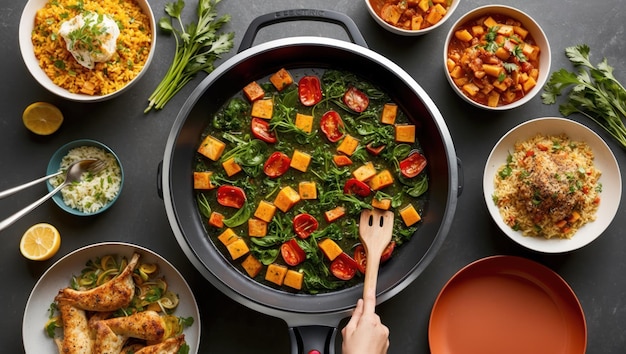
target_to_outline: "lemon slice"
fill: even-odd
[[[41,223],[31,226],[23,235],[20,242],[20,250],[23,256],[31,260],[36,260],[41,261],[49,259],[56,254],[60,247],[61,241],[60,235],[57,229],[52,225],[45,223]]]
[[[23,122],[27,129],[36,134],[41,135],[49,135],[57,131],[63,122],[63,113],[55,106],[46,102],[36,102],[29,105],[24,111],[22,116]]]

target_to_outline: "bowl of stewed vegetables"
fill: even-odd
[[[549,75],[551,60],[551,52],[548,39],[538,23],[527,14],[513,7],[502,5],[487,5],[472,10],[460,17],[449,30],[445,43],[443,53],[445,76],[455,92],[465,101],[477,107],[489,110],[506,110],[518,107],[529,101],[541,90]]]
[[[418,36],[426,34],[439,27],[450,17],[458,5],[459,0],[413,0],[409,1],[403,0],[365,0],[366,7],[374,20],[383,28],[393,33],[406,36]]]

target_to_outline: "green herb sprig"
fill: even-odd
[[[144,114],[153,109],[162,109],[168,101],[201,71],[209,73],[214,70],[214,63],[223,53],[227,53],[233,46],[234,33],[218,33],[222,26],[232,18],[228,14],[218,17],[215,7],[222,0],[199,0],[197,10],[197,22],[184,25],[181,16],[185,4],[183,0],[179,0],[165,5],[165,12],[170,16],[161,18],[159,22],[159,27],[166,32],[173,33],[176,41],[176,51],[171,65],[162,80],[149,98],[149,106],[144,110]],[[172,23],[172,19],[179,24],[180,29],[175,28]]]
[[[626,117],[626,90],[613,74],[613,69],[605,58],[595,67],[589,59],[590,48],[584,44],[566,48],[565,53],[568,58],[578,70],[578,73],[570,72],[563,68],[552,74],[542,93],[542,100],[544,104],[554,104],[563,91],[571,87],[565,102],[559,106],[559,110],[565,117],[575,113],[581,113],[594,121],[604,129],[626,149],[626,127],[623,122]]]

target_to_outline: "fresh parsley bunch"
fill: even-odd
[[[181,17],[185,4],[183,0],[166,4],[165,11],[169,16],[160,19],[159,26],[162,30],[174,34],[176,41],[176,52],[171,65],[160,83],[149,98],[149,106],[144,110],[145,114],[153,108],[160,109],[200,71],[211,73],[214,69],[214,61],[219,58],[220,54],[227,53],[233,46],[234,33],[219,33],[220,28],[231,19],[229,14],[218,17],[215,7],[222,0],[199,0],[197,10],[198,21],[184,26]],[[180,30],[173,26],[172,20],[178,23]]]
[[[586,44],[566,48],[565,53],[571,62],[579,69],[577,73],[570,72],[563,68],[552,74],[542,93],[542,100],[544,104],[555,104],[558,96],[567,88],[572,87],[567,96],[567,101],[559,106],[559,110],[565,117],[573,113],[580,113],[590,118],[602,127],[616,139],[626,149],[626,127],[623,122],[626,117],[626,90],[613,74],[613,69],[605,57],[596,67],[591,63],[589,57],[590,49]]]

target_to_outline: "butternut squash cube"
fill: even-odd
[[[304,274],[300,272],[293,270],[289,269],[286,274],[286,275],[284,279],[284,285],[292,288],[297,290],[301,290],[303,282]]]
[[[277,285],[282,286],[284,281],[284,279],[287,273],[288,267],[278,264],[273,263],[268,266],[265,277],[265,280],[269,281]]]
[[[224,215],[218,212],[213,211],[210,215],[208,222],[208,224],[215,227],[220,228],[224,227],[224,222],[223,224],[224,216]]]
[[[373,197],[371,204],[374,207],[378,209],[385,210],[389,210],[391,206],[391,199],[387,198],[380,199],[374,198]]]
[[[495,21],[490,15],[488,18],[483,21],[483,25],[488,28],[490,28],[494,27],[498,25],[497,21]]]
[[[531,90],[536,86],[536,82],[535,79],[529,76],[527,80],[522,84],[522,87],[525,93],[527,93]]]
[[[424,18],[420,15],[413,15],[411,18],[411,29],[414,30],[420,30],[424,21]]]
[[[437,23],[446,15],[447,11],[441,4],[437,4],[430,8],[430,12],[428,12],[424,20],[433,25]]]
[[[211,182],[211,175],[214,173],[207,171],[203,171],[205,172],[193,172],[194,189],[203,190],[207,190],[215,188],[215,187]]]
[[[249,253],[249,249],[246,243],[242,238],[238,238],[238,239],[231,243],[226,246],[228,251],[231,256],[232,259],[235,260]]]
[[[256,218],[251,218],[249,219],[248,220],[248,235],[251,237],[263,237],[267,235],[267,222],[264,221]]]
[[[513,30],[515,34],[517,34],[523,41],[526,38],[529,32],[525,29],[523,27],[517,26],[513,26]]]
[[[299,188],[298,192],[302,200],[308,200],[317,199],[317,190],[316,183],[313,181],[301,181],[299,184]]]
[[[265,93],[262,87],[255,81],[254,81],[246,85],[243,89],[243,91],[248,100],[252,102],[262,98],[264,97]]]
[[[299,113],[296,114],[295,123],[296,127],[307,133],[311,133],[313,128],[313,123],[314,117],[311,115],[307,115]]]
[[[218,239],[226,246],[236,241],[239,237],[232,228],[228,228],[218,236]]]
[[[255,278],[258,275],[262,268],[262,263],[251,254],[250,253],[242,263],[242,266],[246,272],[251,278]]]
[[[480,88],[474,84],[472,83],[467,83],[462,86],[463,91],[468,94],[468,95],[473,97],[474,96],[480,91]]]
[[[461,66],[455,66],[450,72],[450,76],[454,79],[458,79],[462,78],[464,74],[463,70]]]
[[[419,8],[424,12],[428,11],[429,7],[430,7],[429,0],[419,0],[418,5]]]
[[[372,177],[376,175],[376,170],[372,162],[370,161],[353,171],[353,176],[358,180],[362,182],[366,181]]]
[[[501,67],[497,65],[485,64],[482,65],[482,70],[486,72],[489,75],[496,78],[500,76],[504,69]]]
[[[341,206],[339,206],[327,211],[324,214],[326,221],[330,223],[333,222],[341,217],[345,215],[345,209]]]
[[[388,124],[394,124],[396,119],[397,115],[398,106],[396,104],[392,103],[386,103],[383,107],[382,113],[381,116],[381,123]]]
[[[471,31],[473,36],[475,37],[479,37],[483,35],[485,31],[484,27],[479,25],[475,26],[472,26]]]
[[[311,161],[311,155],[296,149],[296,151],[295,149],[291,158],[290,167],[291,167],[302,172],[306,172]]]
[[[385,169],[373,177],[368,183],[371,189],[375,191],[376,191],[393,184],[394,180],[392,175],[390,171],[386,169]]]
[[[410,226],[420,221],[421,217],[417,211],[413,206],[411,203],[400,210],[399,212],[406,226]]]
[[[494,90],[489,93],[487,100],[487,105],[490,107],[497,107],[500,99],[500,93]]]
[[[415,125],[407,124],[400,125],[395,125],[395,138],[396,142],[403,143],[415,143]]]
[[[218,161],[224,151],[226,144],[219,140],[209,135],[205,137],[205,138],[200,145],[197,151],[204,156],[214,161]]]
[[[271,119],[273,115],[273,99],[261,99],[253,102],[251,112],[251,116],[264,119]]]
[[[236,163],[234,157],[231,157],[222,163],[222,165],[226,173],[229,177],[234,175],[236,174],[242,170],[241,166]]]
[[[471,41],[473,37],[472,35],[468,30],[465,29],[461,30],[455,31],[455,37],[461,41],[466,42],[467,42]]]
[[[343,155],[333,155],[333,161],[336,166],[339,167],[347,166],[352,164],[353,163],[351,159],[347,156]]]
[[[508,37],[512,36],[514,32],[514,30],[513,26],[509,25],[505,25],[503,24],[501,25],[500,25],[497,31],[498,34]]]
[[[277,207],[269,202],[262,200],[259,204],[254,214],[255,217],[266,222],[270,222],[272,219],[274,215]]]
[[[289,211],[295,204],[301,200],[300,196],[294,189],[289,186],[282,188],[276,197],[273,203],[275,207],[284,212]]]
[[[319,242],[318,246],[327,258],[331,261],[332,261],[344,251],[341,248],[336,242],[329,238],[325,238],[325,239]]]
[[[337,152],[345,154],[349,156],[351,156],[357,148],[359,144],[359,140],[358,140],[350,135],[346,135],[342,141],[337,148]]]
[[[506,49],[503,47],[498,47],[498,48],[495,53],[496,56],[500,59],[506,61],[510,56],[510,52]]]
[[[269,79],[270,81],[278,91],[282,91],[284,88],[292,84],[293,83],[293,79],[289,72],[284,68],[281,68],[281,69],[272,75]]]

